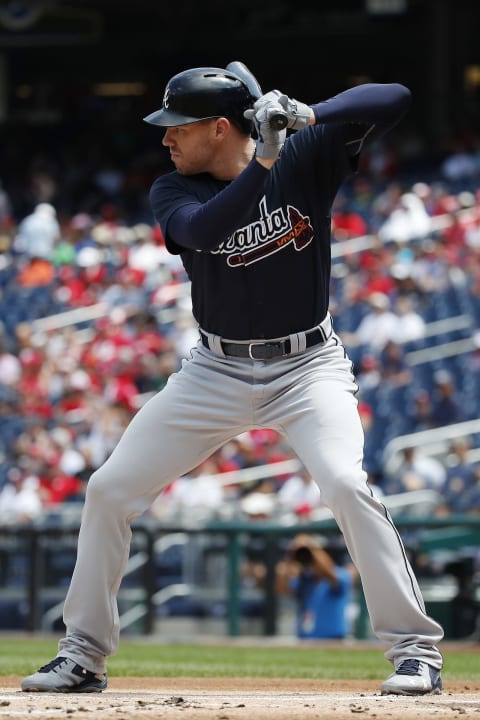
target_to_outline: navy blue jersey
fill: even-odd
[[[189,250],[176,246],[169,240],[168,223],[171,212],[187,202],[205,202],[224,188],[227,183],[215,180],[208,175],[182,176],[175,171],[156,180],[151,193],[152,205],[170,251],[180,253],[186,270],[192,282],[193,316],[204,330],[230,339],[274,338],[309,329],[322,321],[326,314],[329,302],[331,205],[339,186],[353,168],[345,142],[345,125],[313,125],[290,136],[285,143],[281,156],[270,172],[265,173],[263,192],[253,208],[247,223],[243,223],[212,251]]]

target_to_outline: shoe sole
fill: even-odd
[[[53,688],[26,687],[22,688],[22,692],[33,692],[56,693],[78,693],[76,694],[82,693],[103,692],[104,688],[93,687],[81,688]]]
[[[381,689],[381,695],[398,695],[413,696],[436,695],[441,695],[442,691],[441,687],[434,687],[433,689],[424,691],[420,690],[416,691],[396,689]]]
[[[97,686],[91,685],[80,687],[81,686],[59,687],[54,687],[22,686],[22,692],[36,692],[64,694],[71,693],[77,694],[86,693],[99,693],[106,689],[107,685],[102,686]]]

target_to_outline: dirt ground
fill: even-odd
[[[212,679],[110,678],[108,690],[100,694],[73,695],[22,693],[19,689],[20,677],[0,678],[0,720],[16,720],[20,718],[41,718],[47,720],[70,717],[76,720],[170,720],[181,718],[188,720],[309,720],[315,718],[344,720],[356,717],[396,720],[409,720],[469,718],[480,720],[480,682],[446,684],[443,694],[439,696],[412,697],[380,696],[378,681],[337,681],[238,679]]]

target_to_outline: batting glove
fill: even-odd
[[[283,110],[288,120],[287,129],[298,130],[307,126],[312,116],[312,109],[307,105],[289,97],[278,90],[273,90],[257,99],[254,108],[268,102],[276,102]]]
[[[279,114],[285,115],[284,111],[278,102],[278,99],[263,102],[257,101],[253,109],[249,109],[244,112],[244,116],[248,119],[252,121],[256,135],[256,154],[258,158],[275,159],[279,156],[286,138],[286,126],[282,129],[276,129],[271,123],[272,118],[276,118]]]

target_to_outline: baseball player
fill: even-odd
[[[115,450],[89,480],[78,544],[78,557],[64,607],[66,636],[59,641],[57,658],[21,682],[23,691],[96,692],[107,687],[106,660],[117,648],[120,635],[116,596],[128,560],[131,520],[145,511],[166,485],[198,465],[231,438],[252,428],[272,428],[283,434],[319,486],[325,503],[331,508],[361,578],[373,630],[389,647],[384,656],[393,664],[393,672],[381,686],[381,692],[411,695],[441,692],[442,657],[436,646],[443,636],[442,628],[426,614],[423,599],[399,536],[385,507],[372,494],[362,463],[364,438],[357,408],[356,386],[349,358],[332,325],[329,306],[331,204],[343,180],[356,171],[363,145],[387,132],[408,110],[411,92],[400,84],[363,84],[309,107],[275,90],[258,97],[248,80],[228,69],[205,67],[185,70],[168,81],[162,107],[144,120],[165,129],[162,144],[168,148],[175,170],[156,179],[151,189],[151,204],[169,251],[180,255],[192,284],[193,312],[199,327],[199,340],[179,372],[172,374],[164,389],[146,403],[134,417]]]

